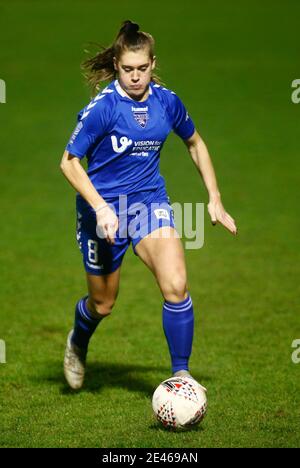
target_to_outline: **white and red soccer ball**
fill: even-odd
[[[197,381],[189,377],[172,377],[162,382],[156,389],[153,395],[152,402],[152,407],[157,419],[167,428],[180,429],[188,429],[199,423],[204,418],[207,408],[207,404],[206,389],[200,385]]]

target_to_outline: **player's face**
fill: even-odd
[[[124,51],[119,61],[114,60],[115,69],[118,73],[118,79],[120,84],[123,89],[132,99],[139,100],[143,100],[147,98],[149,84],[151,80],[152,71],[155,67],[155,56],[152,61],[146,48],[135,52],[131,51]]]

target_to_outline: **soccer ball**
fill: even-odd
[[[153,395],[152,402],[152,407],[157,419],[167,428],[180,429],[187,429],[199,423],[205,415],[207,407],[206,389],[191,377],[172,377],[162,382],[156,389]]]

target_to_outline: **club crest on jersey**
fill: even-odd
[[[137,108],[132,106],[132,111],[135,119],[138,124],[143,128],[145,128],[149,119],[148,108],[148,106],[144,107]]]

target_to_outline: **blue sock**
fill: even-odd
[[[87,307],[86,302],[88,296],[87,296],[78,301],[76,305],[75,312],[74,331],[71,340],[74,344],[83,349],[87,349],[88,345],[90,339],[103,317],[99,319],[96,319],[92,317]]]
[[[186,299],[179,303],[176,303],[165,301],[163,307],[163,328],[167,340],[172,362],[172,369],[173,373],[180,370],[189,370],[188,365],[189,358],[191,354],[194,328],[194,316],[192,300],[189,294]]]

